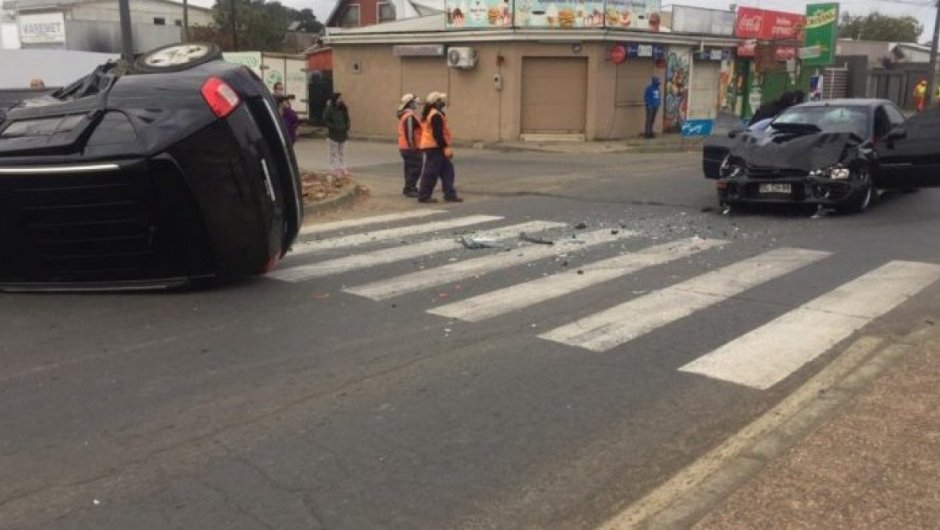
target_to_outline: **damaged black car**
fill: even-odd
[[[160,48],[130,61],[109,62],[71,85],[46,96],[18,103],[0,122],[0,289],[131,289],[180,286],[204,279],[226,279],[264,273],[285,255],[298,233],[303,215],[297,164],[274,99],[260,79],[246,67],[223,62],[218,48],[209,44],[183,44]]]
[[[730,139],[709,146],[703,156],[703,167],[706,177],[716,179],[719,203],[726,207],[749,203],[788,203],[813,205],[845,212],[862,212],[871,205],[879,190],[892,188],[911,189],[927,185],[915,183],[903,173],[919,171],[929,153],[898,155],[909,144],[906,128],[911,124],[897,106],[890,101],[869,99],[847,99],[807,103],[786,109],[764,131],[732,133]],[[936,110],[914,117],[914,124],[936,118]],[[937,150],[921,144],[917,149]],[[719,163],[716,159],[717,154],[724,155]],[[893,160],[902,155],[904,161]]]

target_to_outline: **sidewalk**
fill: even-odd
[[[884,528],[940,528],[940,330],[936,330],[906,356],[853,398],[844,409],[759,472],[757,476],[742,486],[694,527],[699,530],[754,528],[814,528],[837,529]]]

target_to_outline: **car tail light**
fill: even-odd
[[[240,99],[236,92],[227,84],[222,80],[216,77],[210,77],[203,85],[201,89],[201,93],[214,114],[219,118],[223,118],[229,115],[240,103]]]

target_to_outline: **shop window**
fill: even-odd
[[[360,7],[357,3],[347,6],[339,22],[340,27],[345,28],[354,28],[360,26]]]
[[[377,4],[377,18],[379,23],[388,22],[396,20],[396,14],[395,5],[390,2],[381,2]]]
[[[166,19],[163,17],[154,17],[153,20],[154,25],[159,25],[161,26],[166,25]]]
[[[174,22],[175,26],[180,27],[182,27],[182,21],[178,19],[177,18]]]

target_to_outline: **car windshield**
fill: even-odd
[[[859,106],[807,106],[803,107],[792,107],[783,112],[774,122],[772,126],[777,124],[810,125],[817,127],[820,131],[828,133],[849,132],[854,133],[861,138],[867,138],[871,135],[869,131],[868,108]]]

